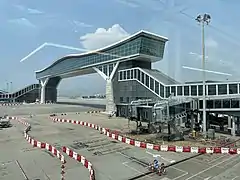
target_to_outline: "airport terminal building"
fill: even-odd
[[[132,112],[130,107],[134,105],[138,107],[138,113],[142,118],[152,121],[160,116],[162,110],[167,105],[174,108],[170,108],[169,115],[178,118],[186,117],[187,112],[197,110],[199,119],[201,119],[203,87],[203,82],[181,83],[166,75],[160,71],[152,68],[152,63],[162,60],[164,55],[165,45],[168,41],[168,38],[144,31],[140,31],[135,34],[112,45],[93,51],[86,53],[68,55],[59,59],[47,67],[36,72],[36,77],[39,83],[31,85],[15,93],[4,93],[0,94],[0,100],[19,101],[33,101],[38,97],[41,103],[52,102],[57,102],[57,88],[62,79],[67,78],[94,73],[98,73],[106,82],[106,112],[116,112],[117,116],[123,116],[128,117]],[[206,85],[207,113],[213,113],[217,116],[219,114],[228,114],[230,120],[234,127],[236,121],[238,124],[238,119],[240,107],[240,100],[239,96],[240,82],[219,82],[207,81]]]

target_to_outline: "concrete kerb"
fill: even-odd
[[[24,132],[24,137],[33,147],[37,147],[41,149],[45,149],[49,151],[56,157],[60,160],[62,164],[61,165],[61,180],[65,180],[65,167],[66,161],[64,155],[58,150],[53,146],[47,143],[43,142],[41,142],[33,138],[25,131]],[[31,125],[23,120],[21,118],[17,117],[8,116],[7,119],[12,120],[16,120],[25,126],[26,128],[31,127]]]
[[[49,117],[54,121],[61,122],[65,122],[74,124],[78,124],[80,125],[89,127],[98,130],[102,133],[109,137],[124,143],[141,148],[148,149],[150,149],[158,151],[169,152],[173,152],[182,153],[182,152],[186,153],[207,154],[240,154],[240,148],[219,147],[201,147],[181,146],[165,145],[161,145],[144,142],[142,142],[126,137],[122,136],[119,132],[113,131],[107,128],[104,128],[98,125],[82,121],[63,119],[56,117]]]

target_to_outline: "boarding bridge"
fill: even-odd
[[[40,85],[38,84],[32,84],[28,86],[27,86],[24,88],[15,92],[11,93],[0,94],[0,99],[1,101],[16,102],[30,101],[34,101],[34,103],[36,99],[39,98],[39,91]]]

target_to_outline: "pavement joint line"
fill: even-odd
[[[231,157],[218,163],[207,168],[201,171],[200,171],[192,176],[184,180],[189,180],[207,171],[225,162],[234,158],[235,158],[235,156],[231,156]]]
[[[175,167],[170,167],[172,168],[179,171],[183,173],[183,174],[178,176],[178,177],[173,178],[172,180],[176,180],[185,176],[189,174],[189,172],[185,171]]]

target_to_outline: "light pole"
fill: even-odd
[[[203,102],[203,132],[205,136],[206,134],[207,129],[206,114],[206,90],[205,69],[205,28],[205,24],[208,25],[210,23],[211,17],[209,14],[204,14],[202,15],[198,15],[196,19],[195,20],[199,23],[201,24],[202,30],[202,66],[203,72],[203,94],[202,98]]]

